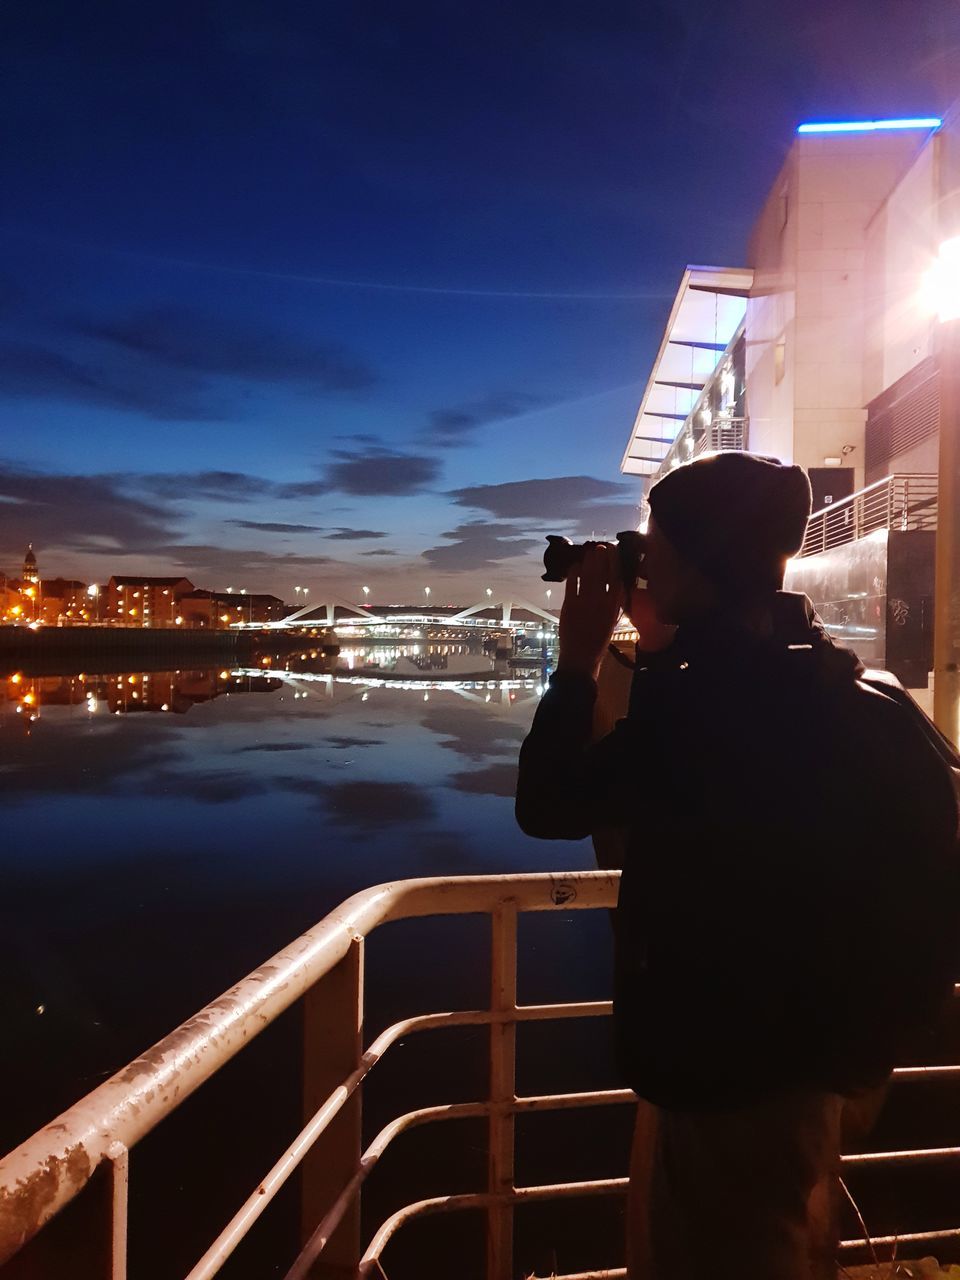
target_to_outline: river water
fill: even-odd
[[[348,649],[332,673],[320,654],[266,655],[255,668],[62,674],[34,678],[26,671],[0,674],[0,783],[3,793],[3,1054],[0,1147],[8,1150],[360,888],[397,877],[589,868],[594,862],[588,842],[535,842],[517,830],[512,811],[516,756],[542,690],[545,671],[498,671],[483,679],[384,681],[375,667],[397,655]],[[299,1022],[291,1012],[133,1153],[132,1275],[165,1277],[187,1268],[295,1132],[300,1096]],[[486,1002],[486,923],[469,918],[390,926],[369,944],[367,1022],[371,1034],[399,1015],[476,1004]],[[406,1107],[480,1096],[486,1068],[485,1032],[475,1030],[398,1048],[372,1081],[364,1105],[367,1134]],[[609,992],[609,926],[603,912],[590,918],[528,918],[521,933],[521,999],[603,999]],[[448,1142],[423,1130],[402,1139],[366,1199],[370,1221],[416,1195],[465,1189],[483,1178],[483,1132],[462,1124]],[[523,1029],[519,1085],[527,1092],[613,1084],[604,1030],[569,1025]],[[535,1132],[518,1170],[526,1181],[609,1175],[622,1170],[596,1166],[594,1138],[605,1122],[593,1114],[560,1117],[553,1138]],[[566,1221],[546,1229],[535,1213],[517,1243],[526,1270],[577,1269],[601,1261]],[[293,1198],[270,1213],[226,1275],[279,1275],[296,1214]],[[426,1223],[394,1248],[391,1276],[417,1273],[416,1252],[439,1256],[445,1232]],[[456,647],[436,646],[414,660],[443,665]],[[463,1217],[445,1241],[470,1239]],[[169,1227],[157,1252],[157,1213]],[[477,1273],[460,1255],[458,1275]],[[573,1163],[557,1169],[560,1151]]]

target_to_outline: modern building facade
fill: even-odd
[[[940,413],[937,265],[940,243],[960,234],[960,109],[945,118],[801,125],[756,220],[743,267],[686,269],[620,469],[654,480],[672,467],[706,450],[740,447],[802,465],[810,474],[817,514],[788,584],[811,594],[834,633],[856,645],[868,660],[898,669],[915,686],[932,663],[933,568]],[[696,291],[699,323],[687,324],[690,292]]]

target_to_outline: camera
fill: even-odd
[[[545,571],[541,580],[548,582],[564,582],[571,571],[582,559],[588,544],[576,544],[567,538],[559,535],[547,535],[547,547],[544,553],[543,560]],[[619,555],[621,576],[625,585],[632,586],[641,575],[645,541],[644,535],[633,529],[618,533],[616,543]]]

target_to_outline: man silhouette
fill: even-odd
[[[867,678],[857,656],[833,644],[806,598],[781,591],[786,562],[800,548],[810,510],[810,485],[802,469],[743,453],[725,453],[678,467],[652,488],[640,587],[622,582],[616,547],[592,543],[566,581],[557,668],[521,751],[517,801],[518,823],[534,837],[574,839],[622,826],[626,849],[616,920],[614,1024],[622,1073],[639,1098],[627,1218],[630,1280],[803,1280],[835,1274],[831,1186],[836,1183],[843,1104],[882,1088],[896,1059],[926,1044],[952,980],[956,909],[956,800],[949,766],[958,759],[894,679]],[[628,713],[606,737],[591,743],[597,672],[623,606],[640,636]]]

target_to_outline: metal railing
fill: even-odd
[[[720,413],[713,417],[708,425],[704,425],[700,412],[694,409],[683,423],[653,478],[654,482],[676,467],[706,453],[735,450],[739,451],[748,449],[749,417],[733,417]]]
[[[301,937],[0,1161],[0,1265],[9,1260],[97,1177],[104,1193],[88,1207],[102,1216],[104,1275],[125,1280],[129,1150],[296,1000],[305,998],[304,1074],[312,1100],[306,1124],[189,1272],[186,1280],[206,1280],[219,1271],[294,1172],[304,1165],[302,1250],[287,1273],[287,1280],[309,1277],[321,1255],[325,1274],[385,1278],[380,1256],[398,1229],[416,1217],[442,1212],[480,1209],[488,1219],[486,1273],[489,1280],[511,1280],[514,1207],[532,1201],[626,1193],[627,1177],[516,1187],[514,1175],[515,1116],[529,1112],[631,1103],[635,1096],[627,1089],[515,1096],[516,1026],[523,1022],[609,1015],[610,1001],[517,1005],[517,923],[519,912],[585,910],[615,906],[619,873],[591,872],[413,879],[379,885],[352,896]],[[364,1049],[361,1040],[364,995],[364,939],[382,923],[415,917],[486,913],[491,919],[490,1007],[421,1015],[392,1024]],[[486,1100],[422,1108],[394,1119],[362,1150],[360,1124],[361,1083],[391,1045],[417,1031],[472,1025],[490,1025],[490,1089]],[[361,1248],[359,1208],[363,1184],[395,1137],[428,1122],[485,1117],[488,1125],[488,1177],[484,1192],[441,1196],[409,1204],[388,1218]],[[960,1158],[960,1147],[845,1155],[845,1165],[924,1164]],[[960,1066],[902,1068],[894,1074],[904,1080],[960,1077]],[[898,1236],[900,1245],[960,1237],[957,1228]],[[616,1267],[557,1280],[616,1280],[627,1272]],[[866,1240],[846,1240],[841,1249],[864,1249]]]
[[[748,427],[749,420],[745,417],[727,417],[722,414],[717,414],[696,441],[695,452],[697,456],[707,452],[730,451],[741,451],[747,449]]]
[[[937,477],[933,474],[901,474],[886,477],[842,500],[815,512],[810,518],[799,556],[806,557],[864,537],[878,530],[935,530],[937,523]]]
[[[305,1278],[322,1252],[326,1264],[360,1276],[383,1275],[378,1258],[395,1232],[413,1217],[444,1211],[481,1208],[488,1216],[487,1274],[490,1280],[506,1280],[511,1274],[514,1205],[572,1195],[623,1193],[626,1178],[521,1188],[514,1185],[514,1117],[526,1112],[632,1102],[633,1094],[625,1089],[515,1097],[515,1044],[517,1023],[609,1015],[610,1001],[517,1005],[517,913],[608,908],[616,904],[619,876],[612,872],[575,873],[417,879],[378,885],[349,899],[301,937],[0,1161],[0,1265],[11,1258],[101,1171],[107,1171],[107,1194],[96,1203],[106,1219],[112,1280],[125,1279],[129,1150],[296,1000],[305,998],[305,1079],[316,1103],[305,1126],[187,1275],[189,1280],[206,1280],[217,1273],[285,1183],[325,1134],[328,1139],[312,1173],[304,1176],[303,1200],[310,1210],[310,1232],[287,1280]],[[364,997],[363,958],[365,937],[383,923],[416,916],[487,913],[491,919],[491,999],[487,1009],[435,1013],[406,1019],[384,1030],[365,1050],[360,1041]],[[397,1118],[362,1152],[360,1133],[360,1084],[390,1046],[414,1032],[467,1025],[491,1026],[489,1097],[484,1100],[422,1109]],[[407,1206],[382,1224],[361,1254],[359,1246],[359,1201],[362,1184],[395,1137],[427,1121],[487,1117],[489,1133],[488,1179],[485,1192],[443,1197]]]

